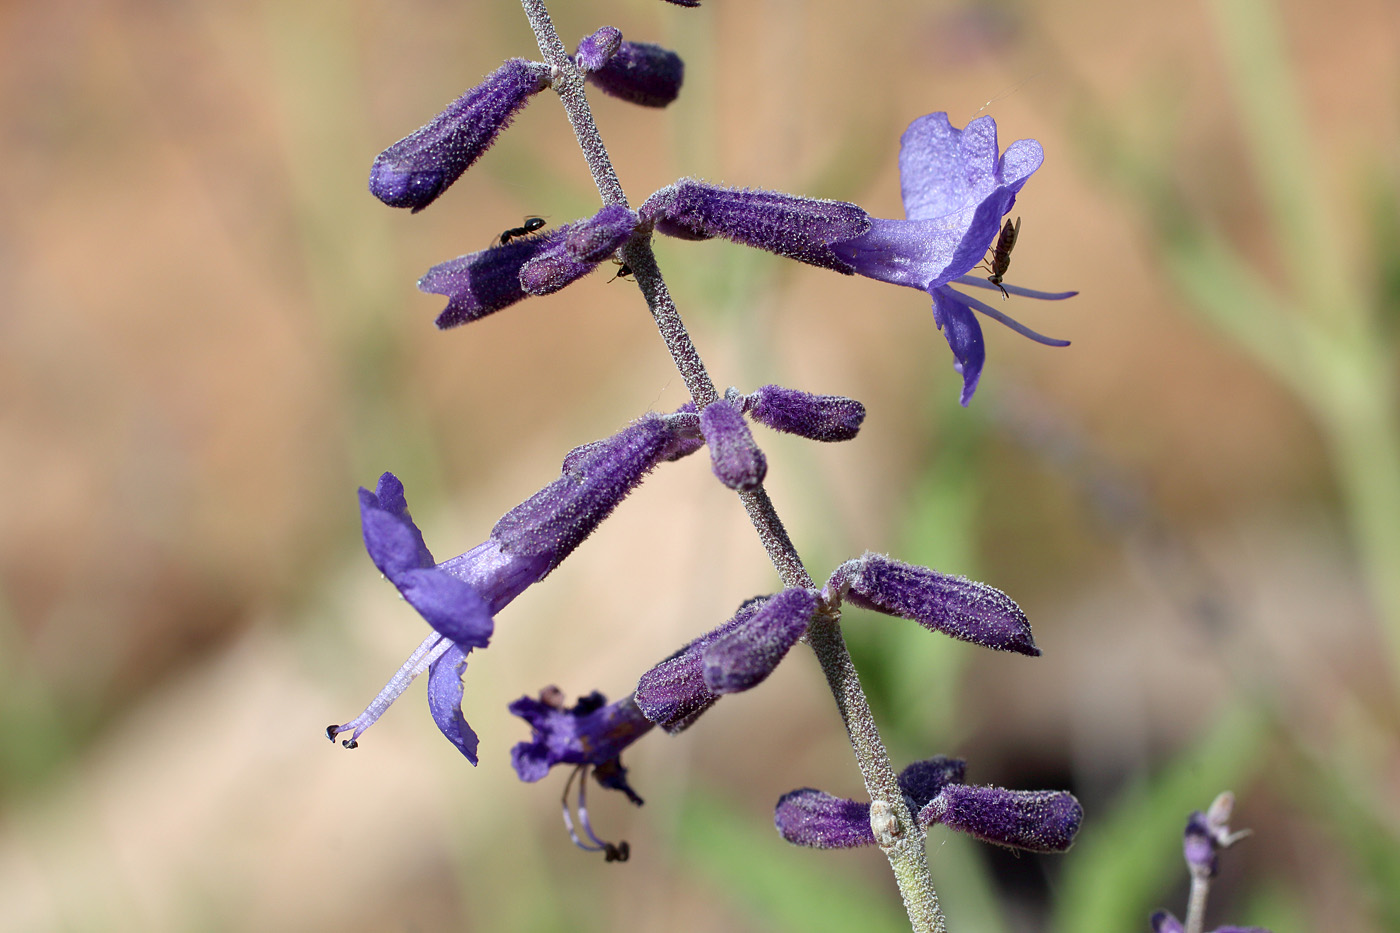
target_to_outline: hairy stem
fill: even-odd
[[[895,827],[880,844],[889,860],[915,933],[944,933],[946,927],[927,866],[923,835],[910,814],[835,616],[823,617],[812,624],[806,636],[822,667],[847,730],[869,797],[894,816]],[[583,77],[568,54],[551,21],[544,0],[521,0],[543,55],[553,71],[553,80],[604,203],[626,205],[627,201],[591,113],[584,90]],[[619,254],[631,269],[698,411],[718,398],[717,391],[673,303],[647,237],[639,235],[623,247]],[[761,488],[739,495],[780,578],[787,587],[810,587],[814,585],[766,492]]]
[[[1210,884],[1209,873],[1193,867],[1191,871],[1191,879],[1186,917],[1184,923],[1184,933],[1203,933],[1205,922],[1205,913]]]

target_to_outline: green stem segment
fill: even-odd
[[[877,836],[892,868],[915,933],[945,933],[946,927],[928,869],[923,834],[909,811],[839,627],[839,614],[822,615],[810,627],[806,638],[820,662],[845,725],[872,805],[872,811],[891,815]],[[593,119],[584,90],[584,79],[559,39],[543,0],[521,0],[543,55],[553,71],[553,81],[605,204],[629,205]],[[629,265],[698,411],[718,398],[718,393],[675,307],[655,259],[648,236],[637,236],[620,250],[621,259]],[[814,585],[766,492],[761,488],[739,495],[784,586],[809,588]]]

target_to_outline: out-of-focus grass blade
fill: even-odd
[[[769,819],[758,820],[745,817],[712,796],[692,792],[681,806],[676,842],[678,855],[703,875],[715,891],[755,919],[757,928],[782,933],[852,933],[907,932],[910,923],[899,907],[892,880],[876,891],[841,873],[842,865],[861,855],[847,852],[824,852],[791,847],[777,836]]]
[[[1204,809],[1221,790],[1241,790],[1260,763],[1266,734],[1263,716],[1249,710],[1237,709],[1222,714],[1214,728],[1194,746],[1186,750],[1160,775],[1124,793],[1109,814],[1089,811],[1074,850],[1067,856],[1053,929],[1062,933],[1109,933],[1145,929],[1152,910],[1173,907],[1156,901],[1186,875],[1181,853],[1181,833],[1192,810]]]
[[[1249,925],[1262,927],[1274,933],[1307,933],[1311,928],[1305,902],[1297,896],[1296,889],[1286,888],[1277,884],[1270,884],[1254,892],[1248,900],[1245,909],[1236,916],[1225,918],[1217,918],[1217,922],[1228,922],[1239,925]]]
[[[1364,891],[1372,910],[1375,929],[1400,930],[1400,828],[1386,812],[1387,808],[1372,802],[1359,788],[1365,781],[1347,777],[1356,769],[1330,766],[1309,768],[1309,785],[1304,790],[1301,807],[1321,813],[1350,856],[1353,869],[1351,873],[1358,889]]]

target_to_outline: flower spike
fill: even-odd
[[[482,82],[461,96],[429,123],[382,152],[372,164],[369,181],[370,193],[391,207],[409,207],[416,213],[429,205],[473,164],[489,147],[531,97],[549,85],[549,68],[541,63],[511,58]]]

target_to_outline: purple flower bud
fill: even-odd
[[[1218,871],[1218,862],[1217,849],[1206,821],[1205,813],[1194,811],[1189,818],[1183,837],[1183,853],[1189,869],[1193,875],[1200,874],[1208,878],[1214,877]]]
[[[766,474],[767,465],[765,456],[755,443],[739,408],[727,399],[719,399],[706,406],[700,413],[702,431],[710,449],[712,469],[716,477],[729,488],[741,491],[752,490],[761,484]]]
[[[816,592],[792,588],[775,596],[751,599],[741,605],[733,618],[697,639],[641,675],[635,695],[636,703],[648,719],[673,734],[683,731],[716,702],[720,694],[747,690],[765,679],[805,630],[817,605]]]
[[[549,85],[549,69],[545,65],[520,59],[510,59],[481,83],[465,93],[425,126],[381,152],[371,167],[369,191],[389,206],[411,208],[415,213],[429,205],[479,157],[533,95]]]
[[[870,821],[870,804],[833,796],[812,788],[802,788],[781,796],[775,810],[775,824],[781,836],[791,844],[820,849],[847,848],[876,844]]]
[[[586,80],[608,95],[639,105],[653,107],[663,107],[677,99],[684,77],[684,63],[677,54],[660,46],[648,43],[621,41],[618,50],[597,67],[587,69]],[[584,54],[582,44],[578,54]]]
[[[855,605],[912,620],[932,630],[985,647],[1036,656],[1040,654],[1032,638],[1028,621],[1018,606],[1002,592],[982,583],[893,560],[881,555],[868,552],[861,558],[846,562],[834,571],[827,583],[828,591],[840,593]]]
[[[576,50],[575,59],[579,68],[586,73],[598,70],[619,51],[622,41],[622,32],[614,26],[604,26],[581,41]]]
[[[560,477],[501,518],[490,533],[508,555],[539,560],[546,575],[595,529],[656,465],[675,453],[678,446],[693,443],[676,439],[672,418],[649,413],[608,439],[574,449],[566,456]]]
[[[870,218],[860,207],[846,202],[812,199],[770,191],[718,187],[691,179],[684,179],[648,197],[639,212],[644,222],[653,223],[658,232],[687,239],[706,239],[717,236],[794,259],[847,274],[855,272],[853,265],[833,252],[833,244],[854,239],[869,229]]]
[[[866,414],[864,406],[856,400],[840,396],[817,395],[768,384],[743,399],[744,410],[756,420],[775,430],[819,441],[829,442],[849,440],[856,436]]]
[[[486,250],[461,256],[433,266],[416,284],[422,292],[447,296],[449,303],[436,319],[436,326],[444,329],[480,319],[524,299],[527,294],[521,282],[521,270],[533,257],[566,237],[568,228],[558,228],[539,235],[514,239],[506,244],[494,246]]]
[[[818,591],[795,588],[785,590],[769,599],[747,620],[714,639],[701,650],[704,684],[714,694],[721,695],[746,691],[758,685],[767,677],[806,630],[818,606]]]
[[[509,712],[526,720],[532,728],[532,740],[518,743],[512,750],[512,763],[521,781],[539,781],[557,764],[589,765],[593,767],[595,778],[605,786],[621,791],[636,805],[643,802],[626,782],[626,770],[620,763],[621,752],[650,730],[654,724],[643,715],[631,696],[607,705],[606,698],[596,691],[580,699],[573,707],[564,708],[555,689],[543,691],[539,700],[523,697],[509,705]]]
[[[1062,852],[1071,847],[1083,817],[1082,807],[1071,793],[1060,791],[1016,791],[993,787],[951,783],[917,814],[921,826],[939,823],[987,842],[1024,850],[1040,852]]]
[[[534,295],[545,295],[555,292],[592,271],[601,262],[609,257],[630,238],[638,223],[637,214],[620,205],[607,205],[591,218],[559,228],[549,242],[519,268],[519,281],[525,292]]]
[[[1168,911],[1158,911],[1152,915],[1150,922],[1154,933],[1184,933],[1184,927],[1178,919]]]
[[[901,771],[898,778],[901,789],[912,812],[917,813],[948,785],[964,783],[966,762],[962,760],[939,755],[925,760],[913,762]]]

